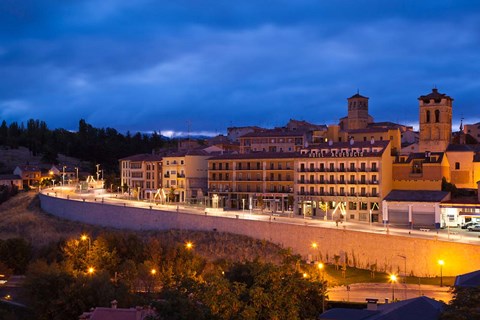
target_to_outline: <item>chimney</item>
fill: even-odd
[[[370,298],[368,298],[366,299],[367,303],[367,310],[369,310],[373,311],[377,310],[378,304],[377,306],[378,299]]]
[[[113,309],[117,309],[118,302],[116,301],[118,300],[115,300],[111,301],[111,308]]]

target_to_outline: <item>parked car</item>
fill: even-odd
[[[468,229],[468,227],[472,226],[477,223],[474,223],[476,222],[471,221],[469,222],[468,222],[461,226],[462,229]]]
[[[480,232],[480,224],[475,224],[470,226],[466,229],[469,231],[475,231]]]

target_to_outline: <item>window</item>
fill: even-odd
[[[357,210],[357,202],[349,202],[349,210]]]
[[[460,163],[459,162],[455,162],[455,170],[460,170]]]
[[[435,121],[436,123],[440,122],[440,112],[437,108],[437,110],[435,110]]]
[[[428,109],[426,112],[426,122],[429,123],[430,121],[430,112]]]

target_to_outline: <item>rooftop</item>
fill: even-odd
[[[431,93],[427,94],[428,95],[423,95],[418,98],[418,100],[431,100],[431,99],[435,100],[448,99],[453,100],[452,98],[445,94],[439,93],[437,88],[433,88]]]
[[[480,285],[480,270],[460,275],[458,275],[455,279],[454,286],[457,287],[479,287]]]
[[[162,160],[162,156],[150,154],[136,154],[138,155],[134,155],[130,156],[120,159],[120,161],[160,161]]]
[[[409,190],[393,190],[383,199],[387,201],[410,202],[440,202],[447,199],[449,196],[449,192],[443,191],[439,191],[417,190],[413,191]]]

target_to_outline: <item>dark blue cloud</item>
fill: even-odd
[[[192,131],[222,132],[230,125],[281,126],[291,118],[303,119],[318,123],[334,123],[346,113],[346,98],[357,91],[370,97],[370,112],[376,119],[412,123],[418,122],[417,97],[430,91],[433,86],[455,98],[454,119],[466,118],[478,122],[479,81],[480,23],[479,6],[468,1],[279,1],[113,1],[20,1],[7,0],[0,3],[0,120],[23,121],[31,117],[46,120],[50,127],[76,128],[79,119],[83,118],[97,126],[109,126],[124,130],[162,130],[187,131],[187,121]]]

